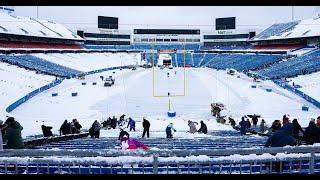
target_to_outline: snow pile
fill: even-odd
[[[15,66],[0,62],[0,90],[1,88],[0,95],[1,102],[0,105],[0,113],[4,113],[7,106],[8,106],[23,96],[30,92],[47,84],[48,84],[54,80],[54,77],[40,74],[37,74],[33,71],[29,71],[22,68],[19,68]],[[3,118],[2,115],[0,118]]]
[[[85,72],[111,67],[123,66],[130,65],[138,65],[142,64],[141,57],[140,53],[62,53],[64,54],[58,53],[51,53],[49,54],[37,53],[33,55],[51,62],[74,69]]]
[[[291,80],[290,84],[294,83],[295,85],[299,85],[303,87],[299,88],[299,90],[300,90],[311,97],[319,101],[320,101],[320,90],[319,92],[320,86],[320,72],[315,72],[317,73],[314,73],[306,75],[300,75],[297,77],[289,79]]]

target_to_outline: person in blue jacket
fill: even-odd
[[[280,130],[276,131],[273,135],[269,137],[265,145],[265,147],[283,147],[288,145],[293,146],[297,145],[297,142],[293,135],[294,126],[289,122],[284,125],[283,126]],[[284,167],[284,163],[282,161],[282,163],[278,161],[277,162],[273,162],[275,166],[274,169],[276,172],[280,172],[282,171]],[[275,155],[277,154],[273,154],[271,155]],[[266,165],[269,166],[269,164]]]
[[[239,122],[240,128],[240,132],[241,136],[244,135],[246,135],[246,126],[247,124],[244,117],[241,118],[243,119]]]
[[[265,147],[283,147],[288,145],[293,146],[297,144],[297,142],[293,135],[293,131],[294,127],[292,124],[293,123],[288,123],[284,125],[280,130],[276,131],[273,135],[269,137],[265,145]]]
[[[127,129],[130,125],[130,131],[133,131],[131,130],[135,131],[135,122],[130,116],[129,119],[127,127]]]
[[[172,129],[175,133],[176,131],[173,126],[173,123],[170,123],[166,128],[166,134],[167,138],[173,138],[172,131]]]

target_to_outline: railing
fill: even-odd
[[[286,89],[294,93],[303,98],[307,101],[319,108],[320,108],[320,102],[314,99],[303,92],[291,86],[287,83],[283,82],[280,80],[274,80],[274,83],[285,89]]]
[[[186,150],[172,151],[168,150],[136,151],[106,150],[97,151],[77,150],[32,150],[28,149],[20,150],[5,150],[0,153],[0,173],[50,173],[48,174],[57,173],[93,174],[117,173],[137,173],[141,174],[148,173],[156,174],[169,173],[203,173],[226,174],[236,173],[245,174],[276,173],[320,173],[320,156],[315,153],[320,153],[320,146],[299,146],[296,147],[258,148],[234,149],[226,149],[222,151],[208,150],[204,150],[190,151]]]
[[[52,82],[51,83],[41,87],[29,93],[18,100],[12,104],[10,105],[6,108],[6,112],[9,113],[22,104],[38,94],[59,84],[65,79],[59,79],[57,80],[56,80]]]

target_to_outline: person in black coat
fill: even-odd
[[[126,135],[129,139],[129,135],[130,136],[128,132],[123,130],[124,129],[120,129],[120,133],[118,139],[119,140],[120,140]]]
[[[252,122],[254,127],[256,127],[258,122],[258,116],[254,114],[252,117]]]
[[[113,118],[111,120],[111,128],[115,129],[117,125],[117,120],[115,116],[113,116]]]
[[[80,133],[80,131],[82,127],[78,121],[76,120],[78,119],[73,119],[73,123],[75,128],[75,133]]]
[[[52,130],[51,132],[52,127],[43,125],[40,127],[42,128],[43,136],[45,137],[49,137],[53,136]]]
[[[206,124],[202,121],[200,123],[201,125],[199,130],[197,131],[201,133],[207,134],[207,128]]]
[[[318,127],[316,125],[314,121],[315,120],[311,120],[309,123],[309,125],[305,130],[303,138],[307,145],[313,145],[315,143],[319,143],[320,141],[320,131]]]
[[[100,133],[101,125],[96,119],[89,130],[89,133],[92,139],[93,138],[98,138],[100,137]]]
[[[293,132],[294,137],[297,139],[299,138],[299,132],[301,131],[303,134],[304,132],[302,128],[298,122],[297,119],[293,119],[292,123],[294,127]]]
[[[144,138],[144,137],[147,132],[147,138],[149,138],[149,134],[150,122],[144,118],[143,119],[143,129],[144,127],[143,132],[142,138]]]
[[[229,120],[229,122],[233,128],[234,128],[236,124],[234,119],[230,117],[228,118]]]
[[[273,133],[274,132],[278,130],[281,129],[281,125],[280,120],[275,120],[272,125],[271,128]]]
[[[67,121],[66,119],[62,125],[61,124],[60,131],[60,135],[66,135],[71,133],[70,130],[70,128],[71,130],[70,125]]]

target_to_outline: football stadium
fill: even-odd
[[[17,10],[23,7],[0,6],[0,174],[315,174],[320,172],[320,55],[320,15],[315,13],[307,18],[288,17],[286,21],[273,22],[264,27],[246,26],[241,25],[241,16],[211,16],[212,22],[207,29],[192,22],[186,26],[158,25],[156,18],[153,25],[125,24],[122,18],[107,12],[94,17],[94,23],[90,26],[84,21],[76,26],[53,20],[56,16],[27,16]]]

